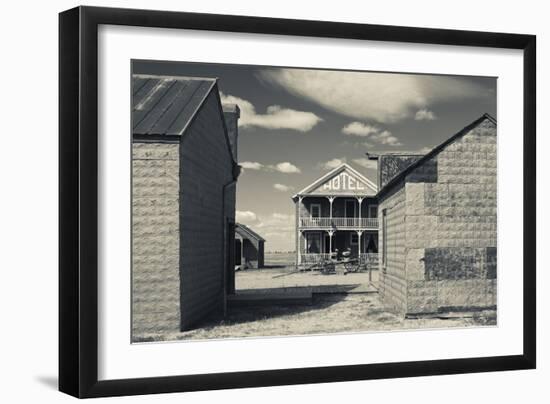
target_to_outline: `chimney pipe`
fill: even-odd
[[[224,119],[226,124],[229,140],[233,157],[235,162],[238,162],[238,120],[240,117],[240,110],[237,104],[224,104],[223,109]]]

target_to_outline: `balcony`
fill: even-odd
[[[338,217],[299,217],[299,227],[303,229],[305,228],[320,229],[367,229],[378,230],[378,218],[360,218]]]

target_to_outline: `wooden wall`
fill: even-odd
[[[227,243],[225,239],[227,218],[234,220],[235,198],[235,187],[224,189],[224,185],[230,183],[233,179],[232,169],[233,165],[231,154],[225,137],[220,106],[215,93],[211,92],[183,137],[180,150],[180,222],[181,228],[180,251],[181,329],[188,329],[205,316],[214,311],[223,310],[225,295],[225,276]]]

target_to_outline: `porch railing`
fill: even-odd
[[[327,253],[304,253],[302,254],[301,255],[301,262],[304,264],[310,264],[317,263],[324,259],[325,260],[329,260],[331,254]]]
[[[330,254],[326,253],[305,253],[301,254],[301,264],[312,264],[320,262],[322,260],[330,260]],[[361,262],[371,265],[374,270],[378,267],[378,253],[361,253]]]
[[[300,217],[299,220],[300,227],[327,228],[363,228],[378,229],[378,218],[365,218],[331,217]]]
[[[368,265],[372,265],[374,269],[378,267],[379,260],[379,256],[378,253],[362,253],[361,256],[361,262],[367,263]]]

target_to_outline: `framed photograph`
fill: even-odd
[[[60,13],[60,145],[59,390],[79,398],[526,369],[536,368],[535,156],[536,36],[526,35],[158,11],[80,7]]]

